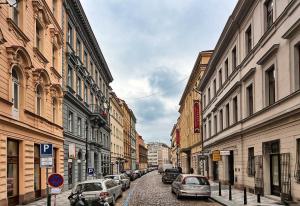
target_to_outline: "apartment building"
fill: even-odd
[[[88,178],[87,168],[94,168],[94,176],[98,178],[109,173],[110,165],[110,143],[109,104],[109,85],[113,79],[91,27],[79,0],[64,0],[62,26],[63,24],[64,40],[63,60],[64,100],[63,114],[64,124],[64,152],[65,188],[72,188],[76,182],[80,182]]]
[[[32,0],[26,1],[21,0],[10,6],[7,1],[1,2],[0,13],[0,102],[0,161],[1,165],[0,176],[1,180],[0,189],[0,206],[25,204],[45,196],[47,177],[45,168],[41,168],[40,161],[40,144],[52,143],[54,148],[53,167],[47,171],[63,174],[63,143],[62,112],[62,99],[63,95],[62,84],[62,62],[60,57],[62,53],[62,44],[61,11],[61,4],[57,1]]]
[[[166,144],[157,142],[151,142],[147,144],[148,154],[148,166],[151,167],[158,167],[159,165],[166,164],[170,164],[170,149]]]
[[[111,158],[112,172],[113,174],[117,174],[124,170],[124,145],[123,124],[123,111],[121,107],[121,100],[117,97],[115,93],[111,93],[110,104],[111,107],[110,112],[110,117],[111,139]]]
[[[200,83],[199,88],[202,93],[204,150],[211,153],[222,155],[221,160],[217,161],[217,156],[210,155],[207,163],[209,167],[207,174],[211,179],[231,184],[239,188],[247,187],[249,191],[266,195],[280,196],[284,200],[300,200],[300,89],[300,19],[300,1],[296,0],[239,0],[233,12],[229,18],[215,48],[207,69]]]
[[[137,133],[136,140],[136,161],[137,169],[141,169],[139,170],[146,169],[148,166],[148,160],[147,156],[148,150],[145,146],[144,140],[143,140],[142,136]]]
[[[123,136],[124,160],[124,169],[127,170],[131,169],[131,146],[130,129],[131,128],[130,123],[131,119],[130,114],[130,110],[128,106],[124,100],[121,100],[121,106],[123,113]]]
[[[180,115],[178,123],[178,127],[180,134],[180,144],[179,155],[181,163],[182,171],[185,173],[190,173],[192,167],[195,173],[198,173],[198,157],[202,148],[201,128],[200,103],[200,95],[196,88],[198,85],[200,80],[204,73],[208,63],[212,54],[212,51],[203,51],[198,54],[197,59],[195,63],[192,71],[179,103],[179,111]]]

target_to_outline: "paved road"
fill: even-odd
[[[123,192],[123,196],[117,200],[116,206],[176,206],[194,206],[198,205],[207,206],[216,206],[220,205],[211,200],[191,199],[186,199],[177,200],[175,195],[171,193],[171,188],[170,184],[163,184],[161,181],[161,175],[156,172],[158,171],[154,171],[149,173],[138,179],[132,182],[131,183],[131,188],[125,192]]]

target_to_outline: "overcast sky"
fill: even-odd
[[[178,104],[199,51],[213,49],[228,18],[232,12],[237,0],[115,0],[81,0],[82,4],[114,79],[111,86],[118,96],[126,101],[134,112],[137,119],[137,131],[142,135],[146,142],[155,141],[170,143],[170,132],[179,115],[178,110]]]

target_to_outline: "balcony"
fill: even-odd
[[[91,113],[91,119],[94,123],[95,124],[99,125],[101,127],[105,126],[106,123],[107,125],[108,119],[108,112],[105,112],[107,111],[103,108],[104,107],[96,104],[90,104],[89,107],[89,109]]]

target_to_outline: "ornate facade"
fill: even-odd
[[[45,195],[47,177],[45,168],[40,168],[40,153],[39,144],[52,143],[54,147],[54,167],[49,172],[63,173],[63,143],[62,112],[62,100],[63,96],[62,85],[62,62],[60,57],[62,53],[62,42],[61,15],[61,1],[32,0],[21,0],[12,6],[2,4],[0,8],[0,79],[0,161],[1,165],[0,174],[1,181],[0,188],[0,205],[12,205],[28,203]]]

